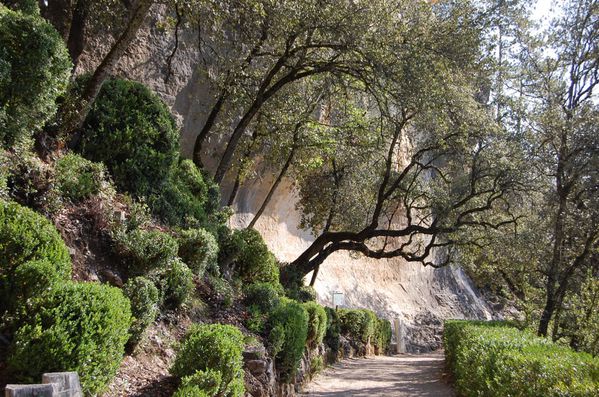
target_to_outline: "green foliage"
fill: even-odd
[[[377,349],[377,354],[385,354],[388,350],[391,342],[392,334],[392,329],[390,321],[383,319],[377,319],[377,323],[373,340],[373,344]]]
[[[358,340],[364,343],[368,343],[374,335],[377,327],[378,319],[372,311],[365,309],[339,309],[338,312],[341,333],[352,338],[353,339]]]
[[[209,177],[204,176],[191,160],[181,160],[168,176],[162,187],[148,198],[148,202],[154,213],[170,225],[181,225],[186,224],[188,219],[192,218],[204,224],[207,220],[207,216],[213,213],[218,209],[220,202],[218,186],[213,183]]]
[[[38,15],[29,15],[9,10],[0,4],[0,145],[7,148],[12,146],[18,141],[31,135],[42,127],[56,112],[56,99],[66,91],[72,66],[69,55],[62,39],[53,26]]]
[[[52,223],[42,215],[36,213],[32,210],[14,203],[0,200],[0,253],[2,257],[0,268],[0,314],[7,310],[9,303],[16,299],[17,294],[22,294],[19,288],[31,289],[41,280],[37,270],[43,268],[47,273],[48,280],[58,279],[67,281],[71,276],[71,260],[66,246]],[[28,269],[19,272],[19,277],[15,277],[19,268],[31,261],[46,261],[50,263],[50,268],[47,264],[28,265]],[[25,285],[18,285],[17,282],[23,282]]]
[[[177,258],[171,261],[167,270],[163,275],[162,280],[163,289],[162,289],[164,304],[168,307],[179,307],[188,299],[194,288],[193,277],[193,273],[186,264]]]
[[[234,397],[242,396],[244,392],[243,383],[243,364],[242,355],[244,338],[240,331],[233,326],[220,324],[204,325],[195,324],[190,329],[184,339],[171,370],[172,374],[179,377],[185,377],[192,376],[186,386],[193,385],[199,388],[210,396],[220,395]],[[211,385],[218,380],[218,386]],[[198,370],[202,372],[196,376]],[[219,393],[212,393],[215,389]],[[216,371],[219,375],[212,373]]]
[[[285,298],[282,298],[279,306],[273,310],[268,320],[268,327],[270,330],[269,341],[271,345],[271,353],[276,357],[277,367],[281,372],[283,381],[290,381],[295,374],[303,353],[308,334],[308,315],[302,304]]]
[[[565,347],[556,345],[545,339],[502,323],[492,323],[472,322],[460,320],[452,320],[445,323],[444,343],[448,366],[455,376],[458,392],[466,397],[483,395],[491,397],[498,396],[515,395],[528,397],[539,396],[557,397],[562,396],[592,396],[599,388],[599,359],[583,353],[576,353]]]
[[[340,327],[339,318],[336,310],[329,307],[325,307],[325,311],[327,316],[326,333],[324,339],[325,344],[331,349],[336,358],[339,350],[340,340]]]
[[[326,332],[327,324],[327,316],[324,307],[315,302],[304,302],[303,306],[308,315],[308,331],[306,343],[309,348],[316,348],[322,343]]]
[[[13,279],[14,293],[7,302],[8,311],[12,313],[15,324],[19,324],[31,314],[40,303],[43,302],[47,294],[52,293],[55,289],[60,287],[65,280],[62,275],[56,272],[55,264],[46,259],[28,261],[16,268]]]
[[[313,377],[313,375],[317,374],[323,370],[325,366],[323,357],[321,356],[316,356],[311,359],[310,366],[310,373]]]
[[[213,273],[217,271],[217,260],[219,249],[218,244],[214,236],[204,229],[188,229],[180,232],[177,239],[179,246],[178,254],[183,260],[197,276],[202,277],[207,269],[212,271]]]
[[[127,281],[123,288],[123,293],[129,298],[131,306],[131,311],[133,316],[133,320],[129,332],[130,336],[128,344],[134,346],[141,341],[145,329],[155,320],[158,313],[158,307],[160,295],[158,290],[152,281],[144,277],[137,277]]]
[[[219,392],[219,388],[222,382],[222,376],[220,372],[212,369],[209,369],[205,371],[196,371],[195,374],[182,378],[181,385],[177,392],[173,396],[187,397],[206,396],[206,397],[217,396]]]
[[[235,273],[246,283],[263,282],[267,282],[275,284],[279,283],[279,272],[278,265],[274,256],[268,249],[261,235],[255,229],[243,229],[234,231],[232,237],[234,249],[237,253],[235,263]]]
[[[316,291],[312,286],[301,285],[295,288],[293,287],[287,290],[287,296],[295,300],[302,302],[312,302],[316,301],[317,297]]]
[[[63,196],[75,202],[82,200],[98,193],[101,189],[102,185],[106,178],[104,165],[99,163],[92,162],[74,153],[68,153],[57,160],[55,167],[56,173],[56,181],[57,187]]]
[[[222,303],[226,307],[230,307],[232,304],[235,297],[235,292],[233,286],[226,280],[222,278],[215,276],[210,275],[208,278],[209,282],[211,285],[218,298]]]
[[[106,164],[118,188],[140,197],[149,197],[150,193],[160,191],[171,174],[178,159],[178,134],[175,122],[166,105],[155,94],[142,84],[122,79],[108,79],[102,86],[101,90],[91,109],[82,129],[82,137],[78,150],[88,159]]]
[[[124,229],[119,229],[114,232],[115,246],[116,252],[121,258],[127,272],[131,276],[143,275],[153,270],[167,268],[170,262],[177,257],[178,247],[176,240],[168,234],[162,231],[154,230],[135,229],[131,231],[127,231]]]
[[[95,394],[103,391],[118,369],[124,353],[124,346],[129,337],[128,332],[131,322],[130,303],[123,295],[120,289],[98,284],[69,282],[50,294],[35,314],[30,315],[26,323],[16,332],[9,352],[8,363],[9,369],[21,379],[31,382],[38,381],[44,372],[63,371],[78,371],[85,394]]]
[[[261,282],[248,285],[244,288],[245,298],[245,302],[247,306],[255,306],[264,313],[270,312],[279,305],[281,297],[281,289],[271,283]]]

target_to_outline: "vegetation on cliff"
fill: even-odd
[[[324,344],[335,358],[343,342],[384,353],[390,345],[391,324],[367,309],[326,309],[316,302],[316,292],[303,281],[313,271],[312,285],[322,264],[335,252],[345,251],[375,259],[398,258],[435,267],[458,263],[464,266],[480,286],[517,309],[519,323],[560,344],[595,355],[599,352],[599,195],[599,110],[594,90],[599,82],[599,4],[596,0],[566,1],[543,33],[527,17],[530,8],[522,1],[303,1],[227,0],[168,1],[153,9],[154,1],[4,1],[0,7],[0,339],[0,379],[34,381],[45,371],[78,370],[86,394],[103,393],[119,369],[124,354],[143,350],[148,331],[158,324],[181,325],[182,340],[171,369],[180,396],[241,396],[244,392],[242,353],[246,345],[261,344],[273,360],[280,382],[295,382],[302,359],[321,369],[323,358],[312,354]],[[596,359],[507,327],[490,328],[451,323],[446,334],[449,359],[462,392],[505,394],[506,384],[520,391],[531,376],[538,395],[560,394],[566,382],[582,394],[596,385]],[[165,86],[177,71],[172,68],[184,28],[199,38],[197,73],[207,90],[192,159],[181,158],[179,124],[163,97],[142,83],[116,74],[128,72],[116,65],[139,34],[175,34],[172,52],[160,55]],[[280,264],[255,226],[284,179],[293,180],[303,227],[315,236],[309,247],[290,263]],[[274,175],[269,191],[245,229],[232,230],[228,221],[239,187],[266,172]],[[102,52],[101,58],[80,64],[83,53]],[[556,355],[563,356],[563,371],[557,369]],[[457,346],[456,334],[469,343]]]

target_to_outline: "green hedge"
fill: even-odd
[[[315,348],[321,344],[325,335],[327,327],[327,315],[324,307],[315,302],[306,302],[302,304],[308,315],[308,332],[306,344],[310,348]]]
[[[51,222],[42,215],[16,203],[0,200],[0,254],[2,258],[0,265],[0,315],[7,310],[17,302],[17,295],[23,293],[23,288],[30,289],[36,281],[28,277],[38,277],[32,274],[22,274],[16,278],[17,270],[28,262],[33,261],[48,261],[44,264],[45,272],[51,272],[55,275],[45,274],[50,279],[70,280],[71,274],[71,261],[68,250],[57,230]]]
[[[26,319],[26,323],[17,330],[9,351],[8,366],[17,379],[33,382],[38,381],[44,372],[63,371],[75,371],[79,374],[84,392],[92,395],[103,391],[117,371],[123,357],[125,344],[129,337],[128,333],[131,323],[131,313],[129,301],[122,293],[120,289],[99,284],[67,282],[47,297],[37,311]]]
[[[270,347],[271,354],[276,357],[277,368],[280,370],[282,381],[289,381],[293,379],[302,356],[308,335],[308,315],[302,304],[286,298],[281,298],[281,302],[272,312],[268,320],[268,327],[270,330],[268,339]]]
[[[68,52],[62,39],[52,25],[38,15],[28,15],[12,11],[0,4],[0,146],[10,147],[23,138],[30,136],[41,128],[56,112],[56,99],[66,91],[72,66]]]
[[[358,340],[365,344],[371,341],[371,340],[375,335],[378,319],[375,313],[366,309],[339,309],[338,313],[341,333],[355,340]]]
[[[279,284],[279,272],[278,265],[274,256],[269,250],[259,232],[253,229],[234,230],[231,239],[231,247],[227,248],[235,253],[235,274],[246,283],[265,282],[275,284]]]
[[[194,324],[190,329],[184,339],[171,370],[173,375],[183,378],[182,388],[192,396],[200,395],[215,396],[222,396],[239,397],[244,395],[243,376],[244,378],[242,353],[244,346],[244,339],[242,333],[234,326],[221,324],[201,325]],[[178,395],[187,396],[181,389]]]
[[[373,339],[373,343],[377,350],[377,354],[385,354],[388,350],[391,342],[392,334],[392,329],[390,321],[383,319],[378,318],[376,326],[375,335]]]
[[[596,396],[599,389],[599,359],[584,353],[577,353],[568,348],[556,345],[546,339],[518,329],[508,324],[495,322],[487,323],[458,320],[445,321],[444,343],[447,365],[454,375],[458,392],[465,397],[476,396],[514,396],[531,397],[536,396],[553,397],[574,396],[579,397]]]

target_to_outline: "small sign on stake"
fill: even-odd
[[[344,301],[344,294],[341,292],[336,292],[333,292],[333,305],[335,308],[336,310],[339,306],[343,306],[345,304]]]

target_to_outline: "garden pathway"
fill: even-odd
[[[371,358],[345,360],[330,367],[317,376],[305,389],[305,395],[319,397],[384,397],[452,397],[456,395],[448,384],[444,376],[444,358],[442,352],[434,352],[429,354],[385,356],[379,356]]]

